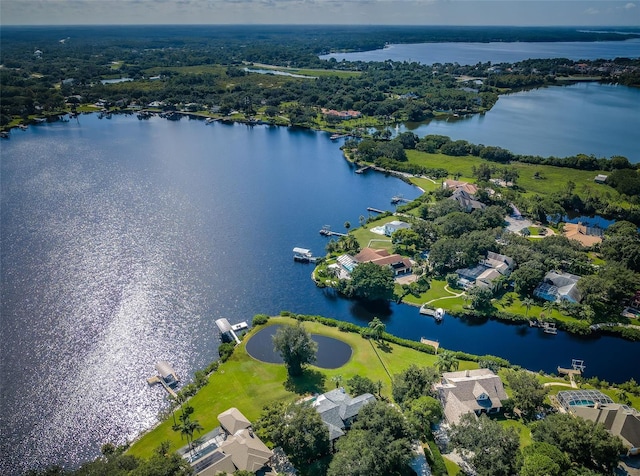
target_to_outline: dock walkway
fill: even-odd
[[[439,342],[427,339],[423,337],[421,337],[420,342],[423,344],[432,346],[435,350],[436,355],[437,354],[439,347]]]
[[[147,379],[148,384],[151,385],[155,384],[160,383],[165,389],[173,398],[177,398],[177,394],[176,393],[161,377],[157,376],[154,376]]]

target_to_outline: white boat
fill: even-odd
[[[442,321],[444,317],[445,313],[444,309],[442,308],[437,308],[434,316],[436,321]]]
[[[296,247],[293,248],[294,258],[295,261],[306,262],[315,262],[317,258],[313,256],[310,250],[302,248]]]

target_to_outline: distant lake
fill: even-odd
[[[333,53],[321,56],[321,60],[334,58],[338,61],[354,61],[381,62],[386,60],[416,62],[424,64],[445,63],[457,63],[461,65],[473,65],[479,62],[512,63],[528,59],[565,58],[576,61],[581,60],[612,59],[619,57],[640,58],[640,39],[630,39],[623,41],[584,42],[507,42],[473,43],[454,42],[407,44],[394,44],[382,49],[362,52],[344,53]]]
[[[463,139],[476,144],[499,146],[518,154],[563,157],[579,154],[594,155],[598,157],[624,156],[634,163],[640,162],[640,142],[637,135],[640,130],[640,88],[586,82],[563,86],[551,86],[528,91],[502,95],[492,109],[486,113],[457,118],[451,117],[445,120],[435,120],[425,123],[401,126],[399,132],[410,130],[421,137],[428,134],[440,134],[448,136],[455,140]]]

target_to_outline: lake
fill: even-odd
[[[381,49],[361,52],[345,53],[333,53],[320,56],[321,60],[334,58],[338,61],[354,61],[381,62],[385,60],[415,62],[426,64],[443,63],[457,63],[461,65],[473,65],[479,63],[513,63],[529,59],[565,58],[576,61],[581,60],[612,59],[619,57],[640,58],[640,39],[630,39],[623,41],[584,42],[492,42],[488,43],[454,42],[407,44],[393,44]]]
[[[640,150],[637,132],[640,128],[640,89],[608,84],[587,82],[563,86],[554,86],[500,96],[498,101],[488,113],[457,118],[451,117],[445,120],[433,120],[427,123],[411,124],[399,127],[399,133],[409,129],[421,137],[428,134],[440,134],[448,136],[455,140],[463,139],[472,143],[503,147],[517,154],[564,157],[582,153],[599,157],[626,156],[632,164],[640,162]]]
[[[393,304],[374,309],[313,286],[310,266],[292,261],[292,247],[301,246],[321,255],[328,240],[317,233],[325,223],[340,232],[347,220],[355,226],[368,207],[393,209],[389,199],[398,193],[412,200],[420,191],[396,178],[375,173],[357,174],[328,134],[305,130],[217,123],[211,126],[197,120],[168,121],[156,117],[142,122],[134,116],[114,115],[111,121],[84,114],[75,121],[39,125],[11,133],[11,139],[2,141],[0,166],[1,192],[1,301],[2,327],[1,370],[3,375],[0,450],[0,473],[12,474],[53,463],[72,465],[95,456],[104,442],[124,443],[153,425],[167,401],[163,389],[146,385],[158,360],[169,360],[179,375],[187,377],[217,357],[219,334],[214,320],[225,317],[233,323],[251,320],[256,313],[278,314],[281,310],[331,317],[363,325],[378,315],[393,334],[416,340],[422,336],[439,341],[444,348],[501,356],[528,368],[552,371],[559,365],[568,366],[573,358],[585,359],[588,375],[598,375],[614,382],[640,378],[640,370],[630,363],[637,360],[638,344],[611,337],[580,339],[562,332],[552,337],[525,326],[446,319],[442,326],[418,314],[417,308]]]

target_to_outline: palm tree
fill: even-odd
[[[371,333],[375,340],[379,341],[381,338],[383,333],[385,332],[386,326],[378,317],[374,317],[372,321],[370,321],[368,325],[371,331]]]
[[[335,382],[336,386],[336,388],[338,388],[342,382],[342,378],[343,379],[342,375],[339,374],[332,377],[331,378],[332,381]]]
[[[626,405],[631,405],[631,401],[627,393],[623,390],[619,390],[617,393],[617,397],[621,404]]]
[[[363,228],[366,222],[366,218],[362,215],[360,215],[359,220],[360,226]]]
[[[459,362],[455,355],[450,351],[445,350],[438,355],[438,358],[436,363],[436,367],[440,373],[447,372],[453,370],[457,370],[459,367]]]
[[[195,431],[201,432],[204,429],[198,421],[199,420],[192,420],[190,417],[191,412],[189,413],[182,413],[179,418],[180,422],[171,428],[175,431],[179,431],[181,434],[181,436],[186,436],[188,446],[191,451],[193,448],[193,435]]]
[[[350,230],[351,225],[349,221],[346,221],[344,224],[344,226],[348,233],[349,228]]]
[[[530,309],[534,302],[531,298],[524,298],[521,302],[525,307],[526,311],[525,313],[525,317],[527,317]]]
[[[555,302],[551,301],[546,301],[543,306],[543,310],[546,312],[547,316],[551,317],[552,312],[556,306]]]

